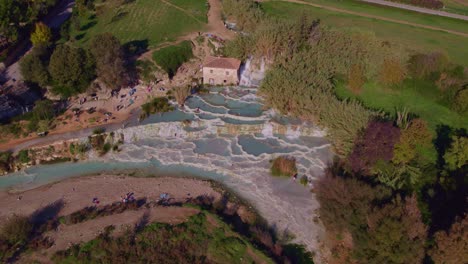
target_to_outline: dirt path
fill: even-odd
[[[303,1],[299,0],[277,0],[280,1],[300,4],[307,5],[332,11],[343,13],[355,15],[363,17],[371,18],[380,20],[412,26],[427,29],[441,31],[448,33],[465,37],[468,37],[468,33],[464,33],[460,32],[437,27],[429,26],[421,24],[413,23],[401,20],[388,18],[380,16],[372,15],[364,13],[351,11],[343,9],[322,5]]]
[[[451,13],[443,11],[430,9],[421,7],[404,4],[400,3],[382,0],[360,0],[360,1],[381,5],[388,6],[396,8],[403,9],[425,14],[436,15],[446,17],[468,21],[468,16]],[[466,3],[460,2],[462,4],[467,5]]]

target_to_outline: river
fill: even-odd
[[[312,124],[279,115],[270,109],[266,109],[256,94],[256,89],[236,87],[212,88],[210,93],[193,96],[187,100],[185,107],[169,113],[152,115],[137,126],[114,130],[116,134],[122,134],[125,140],[120,152],[110,152],[102,158],[91,152],[87,161],[83,162],[35,166],[21,172],[9,174],[0,178],[0,189],[28,189],[71,177],[111,171],[133,170],[137,169],[156,174],[180,174],[212,179],[222,183],[255,206],[262,216],[282,234],[287,233],[293,234],[295,241],[306,245],[309,250],[318,251],[318,239],[323,233],[321,225],[315,220],[318,203],[310,190],[313,184],[304,186],[289,178],[274,178],[269,173],[270,161],[279,155],[289,155],[296,158],[300,177],[305,176],[312,181],[323,174],[324,169],[333,157],[329,143],[324,137],[326,133]]]

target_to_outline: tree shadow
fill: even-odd
[[[148,45],[149,47],[148,40],[149,39],[143,39],[141,40],[136,40],[128,42],[123,45],[123,47],[127,56],[137,56],[142,54],[148,51]]]
[[[60,210],[64,207],[64,203],[63,199],[60,199],[44,207],[37,210],[30,216],[30,220],[33,225],[35,229],[39,228],[50,220],[56,219]]]
[[[42,208],[38,209],[32,213],[29,217],[29,223],[31,224],[32,228],[31,232],[29,233],[27,243],[22,245],[17,248],[12,256],[8,259],[7,263],[12,263],[16,262],[21,254],[27,250],[32,247],[36,247],[41,244],[49,247],[53,244],[48,239],[43,237],[42,234],[54,228],[59,224],[57,220],[58,214],[64,206],[64,201],[60,199]]]
[[[79,40],[83,39],[86,34],[87,33],[83,33],[79,34],[75,36],[75,40]]]
[[[95,21],[90,21],[90,22],[86,24],[80,28],[82,31],[85,31],[91,28],[97,24],[97,22]]]
[[[150,218],[150,216],[149,211],[145,211],[141,218],[138,221],[135,225],[135,233],[137,233],[141,231],[148,225]]]

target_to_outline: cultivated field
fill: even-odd
[[[334,27],[356,28],[373,32],[382,39],[403,44],[407,48],[413,50],[431,51],[440,50],[445,51],[453,61],[464,65],[468,65],[468,37],[461,36],[444,32],[395,23],[391,22],[328,10],[302,4],[275,1],[262,3],[263,10],[268,14],[274,16],[289,19],[297,18],[300,14],[304,12],[315,18],[321,19],[324,25],[328,25]],[[450,19],[428,16],[426,24],[430,26],[430,19],[439,19],[446,22],[439,24],[433,24],[432,26],[445,27],[451,24],[455,27],[450,30],[458,29],[461,33],[463,23],[464,34],[468,28],[468,23]],[[374,10],[378,7],[368,5],[367,9]],[[389,12],[396,12],[400,10],[389,9]],[[348,1],[340,2],[350,6]],[[419,14],[415,14],[415,19],[419,18]],[[424,22],[420,19],[419,23]],[[379,16],[382,14],[374,14]],[[403,12],[402,14],[409,12]]]
[[[82,44],[87,42],[95,35],[106,32],[110,32],[118,38],[123,44],[134,41],[146,44],[150,47],[154,47],[161,43],[174,41],[178,37],[191,32],[203,29],[207,22],[206,14],[208,9],[205,0],[199,0],[185,1],[179,0],[136,0],[136,1],[121,5],[116,4],[115,1],[108,1],[96,5],[96,14],[90,16],[86,19],[82,19],[81,30],[72,32],[72,36],[76,38],[78,42]]]

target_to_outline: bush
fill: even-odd
[[[29,154],[29,150],[26,149],[24,150],[19,151],[18,155],[17,157],[19,162],[24,164],[25,163],[31,162],[30,161]]]
[[[153,59],[169,76],[171,79],[176,73],[178,68],[185,62],[192,58],[193,56],[191,43],[188,41],[184,41],[178,45],[171,46],[159,49],[153,53]]]
[[[154,98],[149,102],[142,105],[142,113],[140,117],[141,118],[145,118],[151,114],[157,113],[168,112],[174,110],[174,109],[169,103],[169,102],[168,98],[163,97],[161,98]]]
[[[309,180],[308,180],[307,176],[304,175],[304,177],[303,175],[300,179],[300,183],[305,186],[308,184]]]
[[[18,243],[22,243],[26,242],[32,230],[33,226],[29,221],[28,217],[16,215],[13,215],[4,223],[0,232],[1,238],[7,241],[12,245],[14,245]]]
[[[272,175],[275,176],[283,176],[290,177],[296,174],[297,172],[296,161],[294,158],[285,156],[281,156],[276,158],[272,161],[272,165],[270,170]]]
[[[97,128],[93,129],[93,135],[97,135],[101,134],[105,132],[105,128],[100,127],[102,128]]]

